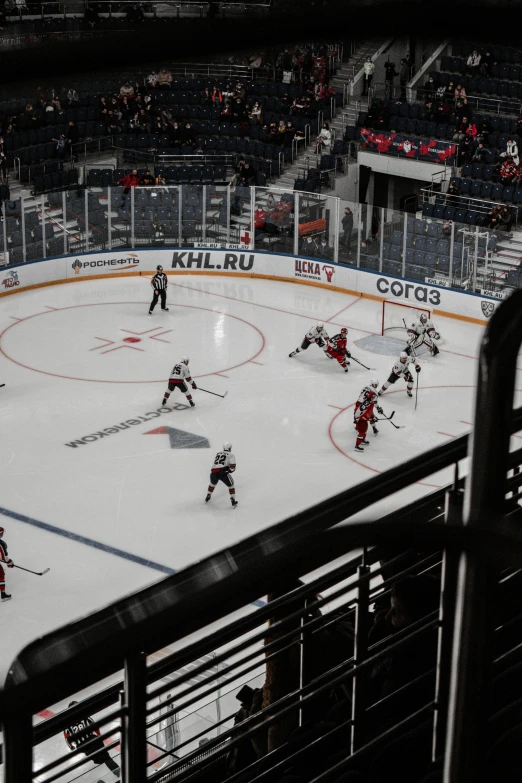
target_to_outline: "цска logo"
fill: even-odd
[[[326,265],[322,265],[318,262],[299,259],[295,259],[294,272],[296,277],[314,280],[321,281],[321,270],[326,277],[328,283],[331,283],[335,270],[335,266]]]
[[[5,289],[13,288],[20,285],[18,274],[19,273],[15,270],[7,273],[2,282]]]

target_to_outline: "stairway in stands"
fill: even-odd
[[[362,68],[367,57],[372,56],[377,52],[384,42],[384,38],[377,38],[370,40],[365,40],[358,43],[354,52],[349,59],[343,62],[335,77],[331,78],[331,86],[337,91],[342,92],[345,86]],[[301,149],[298,157],[293,163],[286,167],[281,177],[277,180],[276,187],[281,187],[287,189],[293,189],[295,179],[303,175],[303,171],[306,166],[306,159],[308,158],[309,167],[314,168],[319,164],[320,156],[315,154],[315,140],[306,147]],[[356,107],[354,97],[351,103],[342,108],[338,108],[336,117],[329,121],[330,128],[333,132],[333,140],[342,139],[345,125],[356,125],[358,112],[368,110],[368,97],[357,96],[357,100],[361,104]]]

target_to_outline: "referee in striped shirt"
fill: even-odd
[[[151,315],[158,301],[158,298],[161,297],[161,309],[165,311],[170,310],[166,306],[166,294],[168,282],[167,276],[163,271],[163,267],[158,264],[156,273],[152,278],[151,282],[154,292],[153,298],[149,310],[149,315]]]

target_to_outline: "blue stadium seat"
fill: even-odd
[[[493,184],[492,182],[483,182],[482,185],[481,193],[481,197],[487,199],[491,199],[492,196]]]
[[[472,176],[472,171],[473,167],[472,164],[466,164],[462,166],[461,173],[461,177],[464,178],[471,178]]]
[[[449,273],[450,264],[450,260],[449,256],[438,256],[438,262],[437,271],[445,273]]]
[[[461,194],[467,194],[470,192],[471,186],[471,179],[466,178],[461,180],[461,184],[460,191],[461,189]]]
[[[484,166],[483,171],[483,180],[486,181],[490,181],[493,175],[495,169],[494,165],[489,164]]]
[[[436,263],[436,256],[435,254],[430,252],[431,253],[426,253],[425,258],[425,265],[428,267],[434,267]]]
[[[438,204],[435,208],[433,213],[433,217],[437,219],[443,219],[444,216],[445,208],[444,204]]]
[[[427,239],[426,244],[426,248],[427,252],[436,253],[437,251],[437,241],[435,238],[431,237]]]
[[[415,239],[415,249],[421,251],[425,251],[426,247],[426,238],[423,236],[417,235]]]
[[[514,189],[513,187],[504,187],[502,194],[502,201],[508,203],[512,202],[513,201]]]
[[[391,260],[398,261],[402,260],[401,259],[402,250],[403,249],[398,246],[394,245],[391,246],[390,256]]]
[[[453,251],[453,257],[459,259],[462,257],[463,249],[463,244],[459,242],[454,242]]]
[[[414,263],[418,265],[424,265],[425,261],[425,257],[426,255],[423,251],[416,250],[414,256]]]
[[[472,168],[471,177],[474,179],[483,179],[484,164],[478,163],[480,164],[473,164]]]
[[[449,252],[449,240],[444,238],[445,239],[439,239],[437,245],[437,254],[440,255],[447,255]]]
[[[399,231],[393,231],[392,238],[392,245],[397,245],[402,248],[403,242],[403,233]]]
[[[423,220],[417,219],[415,219],[414,226],[414,233],[424,235],[426,230],[426,224]]]
[[[447,207],[444,209],[444,213],[443,218],[446,220],[453,220],[455,216],[455,211],[456,211],[454,207]]]
[[[458,209],[455,211],[454,222],[459,223],[464,223],[464,219],[465,217],[466,211],[462,209]]]
[[[503,190],[504,189],[502,184],[497,183],[493,185],[491,196],[494,200],[501,200],[502,196]]]
[[[429,203],[425,203],[423,206],[422,214],[426,217],[432,217],[433,215],[434,209],[434,205],[433,205]]]
[[[471,188],[470,191],[470,195],[476,197],[480,196],[483,183],[481,180],[472,180]]]
[[[427,236],[430,237],[438,237],[439,235],[439,228],[437,223],[433,223],[428,224],[427,231]]]

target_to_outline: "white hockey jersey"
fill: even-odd
[[[181,362],[174,366],[169,377],[169,380],[178,381],[185,381],[191,382],[191,372],[189,366]]]
[[[364,386],[357,400],[357,403],[362,403],[366,399],[370,397],[372,398],[377,394],[376,389],[371,386]]]
[[[411,373],[410,366],[412,364],[414,365],[415,369],[420,366],[416,361],[409,357],[403,364],[399,358],[392,368],[392,372],[399,377],[407,372]]]
[[[327,343],[330,339],[325,329],[321,331],[317,331],[317,326],[313,326],[306,334],[306,339],[310,342],[317,342],[318,340],[322,340]]]
[[[228,469],[229,473],[235,471],[236,467],[236,460],[235,456],[232,452],[224,451],[219,451],[216,455],[211,470],[212,473],[219,472],[224,469]]]
[[[416,337],[428,334],[431,338],[432,334],[436,332],[434,325],[429,318],[425,324],[421,323],[420,319],[412,325],[407,329],[409,337]]]

